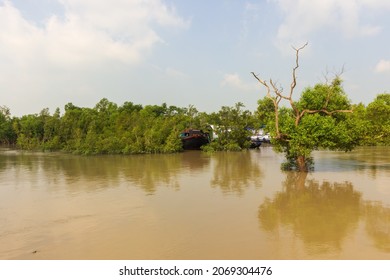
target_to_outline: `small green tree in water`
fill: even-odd
[[[325,149],[351,151],[358,143],[358,133],[355,132],[355,126],[352,120],[346,113],[352,112],[350,103],[341,85],[341,78],[337,75],[330,83],[318,84],[313,87],[306,88],[298,101],[293,101],[293,93],[296,86],[296,72],[299,67],[299,53],[308,43],[299,48],[294,48],[296,55],[295,66],[292,71],[292,81],[289,92],[286,96],[279,87],[270,78],[269,82],[262,80],[259,76],[252,72],[252,74],[267,90],[266,97],[272,100],[274,108],[272,126],[273,144],[276,151],[284,153],[287,161],[282,164],[282,169],[289,170],[295,170],[306,172],[313,168],[313,160],[311,156],[313,150],[323,148]],[[279,106],[282,100],[286,100],[290,104],[289,108]],[[266,103],[263,101],[258,104]]]

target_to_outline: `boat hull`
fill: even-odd
[[[202,146],[209,143],[208,139],[205,138],[200,136],[199,137],[193,136],[191,137],[187,137],[182,139],[183,147],[183,149],[188,150],[199,150],[201,146]]]
[[[199,150],[201,146],[202,146],[209,143],[209,139],[208,134],[201,132],[203,131],[197,130],[186,130],[188,131],[184,131],[181,135],[181,138],[184,150]]]

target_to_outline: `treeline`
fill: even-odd
[[[378,94],[374,101],[367,105],[360,104],[353,106],[353,112],[351,116],[353,120],[360,128],[361,133],[360,137],[360,142],[359,144],[363,146],[390,145],[390,94],[388,93]]]
[[[31,114],[20,117],[12,117],[9,108],[0,106],[0,143],[4,145],[11,145],[17,148],[27,150],[63,151],[81,154],[129,154],[152,153],[167,153],[178,152],[182,150],[182,143],[179,137],[180,132],[187,128],[197,128],[210,132],[210,121],[220,126],[221,130],[228,127],[234,127],[233,131],[245,129],[254,120],[253,115],[248,111],[242,111],[243,104],[238,104],[234,107],[222,107],[221,112],[211,114],[201,113],[194,107],[182,108],[165,104],[144,106],[126,102],[121,107],[105,98],[96,104],[94,108],[77,107],[71,103],[65,104],[65,111],[62,115],[58,107],[52,115],[47,108],[36,114]],[[237,137],[236,133],[229,135],[222,135],[216,143],[214,149],[238,149],[245,148],[249,144]],[[245,137],[248,132],[240,132],[240,136]]]
[[[44,109],[39,113],[15,117],[11,115],[10,109],[4,106],[0,107],[0,143],[4,145],[10,145],[20,149],[31,150],[56,151],[63,151],[82,154],[128,154],[151,153],[167,153],[178,152],[182,150],[182,145],[179,135],[181,131],[187,128],[201,129],[212,134],[209,124],[214,124],[214,134],[218,135],[217,139],[203,149],[208,150],[240,150],[248,148],[250,144],[248,138],[251,132],[247,128],[257,129],[269,123],[269,117],[273,110],[272,103],[266,104],[262,100],[256,112],[245,111],[242,103],[238,103],[233,107],[223,106],[218,112],[210,113],[199,112],[193,105],[186,108],[166,105],[168,104],[144,106],[127,102],[120,106],[104,98],[98,102],[94,108],[77,107],[71,103],[66,104],[62,115],[58,107],[52,115],[48,109]],[[359,145],[390,145],[390,94],[386,93],[378,95],[374,101],[366,106],[362,104],[354,105],[353,112],[349,117],[359,128]]]
[[[378,94],[374,101],[365,106],[363,103],[352,105],[352,113],[347,113],[336,116],[343,122],[343,126],[351,128],[353,130],[347,131],[342,131],[345,137],[354,138],[355,144],[358,146],[365,146],[390,145],[390,94],[388,93]],[[265,97],[265,98],[259,100],[257,110],[255,114],[257,120],[271,128],[274,126],[275,122],[274,105],[271,99]],[[316,92],[314,87],[314,94],[305,100],[307,108],[313,108],[322,109],[318,106],[318,102],[322,106],[319,92]],[[287,109],[282,107],[280,115],[282,119],[281,122],[286,122],[287,117],[284,115],[292,113]],[[311,124],[306,123],[305,122],[304,129],[309,129],[310,125],[317,126],[321,123],[318,119]],[[303,136],[298,140],[303,142],[307,139]],[[327,129],[324,125],[323,129],[325,134]],[[321,116],[321,113],[316,116],[311,117],[316,118]],[[329,130],[328,133],[336,133],[333,131]],[[303,104],[298,102],[297,104],[301,106]],[[342,134],[340,130],[338,134]],[[326,114],[322,114],[324,117]]]

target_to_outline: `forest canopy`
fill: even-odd
[[[273,113],[272,102],[267,99],[259,99],[258,108],[254,113],[244,109],[243,103],[237,103],[234,107],[222,106],[218,112],[208,113],[200,112],[193,106],[183,107],[169,106],[165,103],[158,105],[149,105],[143,106],[129,101],[119,106],[103,97],[93,108],[79,107],[71,103],[65,104],[63,114],[58,107],[51,115],[47,108],[43,109],[38,113],[16,117],[11,115],[11,109],[5,106],[0,106],[0,144],[27,150],[62,151],[88,155],[93,154],[129,154],[152,153],[167,153],[178,152],[182,150],[182,144],[179,135],[181,131],[187,128],[201,129],[210,132],[210,124],[217,125],[219,137],[204,149],[207,150],[240,150],[249,148],[250,128],[255,129],[264,128],[265,132],[272,132]],[[378,95],[374,100],[366,106],[362,104],[352,105],[352,113],[345,117],[338,117],[345,124],[340,126],[340,134],[348,134],[348,128],[353,123],[355,128],[354,133],[358,145],[390,145],[390,93],[384,93]],[[304,92],[297,106],[309,106],[316,109],[316,101],[309,92]],[[321,89],[321,85],[316,85],[312,89]],[[283,110],[288,113],[287,109]]]

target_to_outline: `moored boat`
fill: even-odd
[[[251,136],[250,139],[250,144],[251,142],[250,147],[252,149],[259,148],[262,144],[263,143],[262,139],[258,138],[260,137],[255,136]]]
[[[188,150],[196,150],[200,149],[201,146],[209,143],[210,142],[210,138],[208,133],[204,133],[202,130],[190,129],[186,129],[188,130],[183,131],[180,135],[183,145],[183,149]]]

